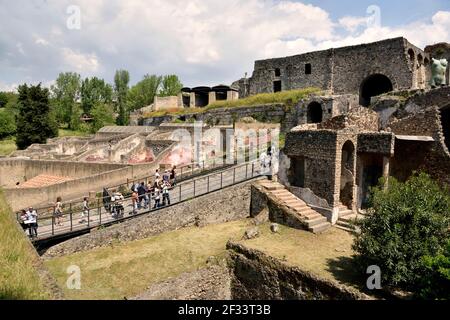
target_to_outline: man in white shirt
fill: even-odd
[[[30,207],[27,212],[27,220],[24,222],[29,225],[29,234],[31,238],[37,237],[38,236],[37,231],[38,226],[37,221],[37,212],[31,207]]]

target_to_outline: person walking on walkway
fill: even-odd
[[[160,192],[159,185],[155,183],[153,195],[155,203],[153,209],[159,208],[160,206]]]
[[[131,213],[129,214],[132,215],[137,214],[138,207],[139,197],[138,193],[135,190],[132,194],[131,198],[132,200],[132,205],[133,209]]]
[[[141,209],[142,207],[142,203],[145,199],[145,196],[147,191],[144,182],[142,182],[139,186],[137,190],[138,196],[139,196],[138,203],[138,209]]]
[[[57,224],[58,226],[62,225],[63,219],[63,208],[62,199],[61,197],[57,197],[57,198],[54,211],[54,216],[56,219]]]
[[[163,201],[162,205],[165,206],[166,206],[166,202],[167,200],[167,205],[169,205],[171,204],[170,200],[169,187],[170,186],[168,182],[164,182],[163,184],[162,191],[163,197]]]
[[[173,166],[171,170],[170,177],[170,181],[172,186],[175,186],[176,184],[176,166]]]
[[[38,232],[37,231],[38,227],[37,220],[37,212],[31,206],[27,212],[27,219],[26,223],[29,224],[29,234],[31,238],[34,238],[38,236]]]
[[[25,232],[29,229],[29,224],[25,222],[28,220],[27,212],[26,210],[22,210],[19,219],[20,219],[20,223],[22,227]]]
[[[84,197],[82,206],[83,206],[82,210],[81,219],[79,222],[80,223],[85,223],[87,221],[86,218],[86,216],[88,220],[89,218],[89,211],[90,211],[88,198],[86,197]]]

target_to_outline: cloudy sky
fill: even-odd
[[[443,41],[450,42],[450,0],[301,0],[122,0],[0,0],[0,90],[11,90],[23,82],[50,85],[61,71],[76,71],[84,77],[96,75],[112,82],[115,69],[126,69],[130,71],[132,84],[139,81],[144,74],[178,74],[186,86],[228,84],[242,77],[246,71],[251,75],[254,60],[265,58],[291,55],[315,50],[373,41],[402,35],[420,47]]]

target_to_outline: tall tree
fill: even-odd
[[[154,99],[158,92],[162,82],[162,77],[160,76],[146,74],[143,79],[130,89],[129,100],[129,106],[130,110],[136,110],[147,106],[153,103]]]
[[[103,103],[112,104],[112,98],[113,90],[111,85],[107,83],[102,79],[95,77],[92,78],[87,78],[82,82],[81,89],[81,102],[82,108],[84,113],[89,114],[94,106],[98,103]]]
[[[111,106],[107,104],[99,102],[97,102],[91,111],[91,114],[94,120],[93,121],[91,128],[92,133],[95,133],[103,127],[107,125],[113,125],[115,122],[114,114],[113,110]]]
[[[6,93],[2,92],[0,92],[0,108],[5,108],[8,103],[9,99]]]
[[[56,80],[56,84],[51,87],[55,101],[56,110],[57,118],[59,122],[67,123],[69,125],[69,129],[72,129],[72,124],[76,122],[76,118],[75,120],[74,117],[78,116],[78,112],[74,112],[75,106],[78,101],[80,97],[80,87],[81,89],[80,75],[76,73],[68,72],[64,73],[60,73]]]
[[[115,85],[114,90],[115,90],[117,109],[119,113],[117,120],[117,125],[127,125],[129,120],[129,111],[127,105],[127,98],[129,87],[128,88],[129,80],[129,72],[125,70],[117,70],[115,76],[114,81]]]
[[[19,113],[17,119],[17,131],[16,144],[19,149],[24,149],[34,143],[46,143],[47,138],[56,137],[58,133],[57,125],[54,119],[53,120],[50,113],[49,92],[47,88],[41,88],[41,84],[34,86],[28,86],[25,84],[18,87],[19,96],[18,100],[19,108]]]
[[[167,75],[163,77],[162,82],[162,87],[159,96],[165,97],[166,96],[173,96],[178,95],[183,87],[183,85],[177,75]]]

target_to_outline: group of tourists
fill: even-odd
[[[170,170],[166,170],[161,175],[158,169],[155,171],[153,182],[148,184],[142,182],[133,184],[131,188],[131,193],[132,211],[128,214],[133,215],[138,213],[138,210],[151,208],[152,201],[154,210],[171,204],[170,195],[170,191],[176,183],[176,166]],[[31,207],[27,210],[21,210],[19,221],[25,231],[28,231],[30,238],[36,238],[38,234],[38,214],[36,210]],[[125,213],[125,198],[121,192],[115,189],[111,193],[107,192],[108,196],[108,210],[111,214],[113,218],[122,218]],[[52,223],[58,226],[62,226],[64,222],[64,215],[62,198],[58,197],[53,207]],[[89,197],[84,197],[81,210],[81,216],[79,222],[81,224],[92,221],[90,218],[90,212]]]
[[[38,236],[38,231],[37,233],[38,228],[37,217],[37,211],[31,207],[27,210],[22,210],[20,216],[20,222],[22,227],[24,231],[28,230],[30,238],[34,238]]]
[[[161,175],[159,172],[159,169],[156,170],[153,184],[148,184],[146,185],[143,181],[139,184],[134,184],[131,189],[132,193],[131,197],[133,210],[130,214],[135,214],[141,209],[149,209],[152,199],[154,204],[152,209],[156,209],[171,204],[170,199],[170,191],[176,183],[175,166],[171,171],[167,170]]]

